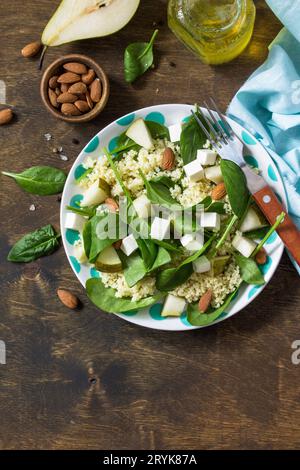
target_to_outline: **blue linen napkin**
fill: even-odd
[[[251,132],[265,147],[278,168],[283,180],[287,196],[289,213],[300,230],[300,42],[300,0],[266,0],[269,5],[285,26],[269,47],[269,54],[266,62],[252,74],[233,99],[227,111],[228,115],[239,122]],[[293,264],[300,275],[300,269],[292,258]]]

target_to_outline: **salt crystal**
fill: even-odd
[[[61,153],[60,157],[62,161],[68,161],[68,157],[66,155],[62,155]]]
[[[46,133],[45,135],[44,133],[44,136],[46,140],[46,141],[50,141],[52,139],[52,135],[50,133]]]
[[[35,211],[36,210],[36,206],[33,204],[31,204],[29,208],[30,211]]]

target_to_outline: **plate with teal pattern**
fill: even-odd
[[[190,115],[191,105],[181,104],[164,104],[144,108],[128,114],[116,120],[95,135],[78,156],[69,173],[62,196],[60,217],[62,238],[65,251],[71,266],[78,279],[85,288],[86,280],[92,277],[98,277],[102,275],[88,263],[81,264],[75,257],[74,244],[79,238],[79,232],[65,229],[66,205],[74,205],[81,200],[83,196],[80,192],[81,188],[75,183],[84,171],[83,163],[87,157],[101,158],[101,148],[106,147],[113,149],[118,137],[136,118],[141,117],[147,120],[155,121],[168,126],[184,121]],[[266,150],[255,137],[234,121],[229,120],[234,130],[244,142],[244,156],[248,164],[259,171],[278,196],[286,208],[286,196],[281,178],[275,165]],[[225,320],[243,309],[259,295],[272,277],[280,261],[284,248],[279,236],[275,232],[270,238],[265,246],[267,253],[267,263],[261,267],[266,281],[263,286],[254,286],[243,284],[228,308],[213,324]],[[130,313],[118,314],[118,316],[130,322],[146,327],[163,330],[178,331],[190,330],[198,328],[190,325],[185,311],[179,318],[165,318],[161,317],[162,303],[157,303],[149,308]],[[109,313],[101,313],[109,316]]]

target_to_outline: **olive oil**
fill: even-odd
[[[253,0],[169,0],[168,11],[168,23],[170,28],[177,37],[190,49],[199,56],[202,61],[209,64],[220,64],[228,62],[238,56],[244,49],[250,41],[253,31],[256,10]]]

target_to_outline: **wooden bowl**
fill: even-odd
[[[90,121],[100,114],[106,105],[109,97],[110,89],[108,77],[104,71],[94,60],[87,56],[78,54],[69,54],[61,57],[48,66],[44,73],[41,81],[40,90],[42,100],[45,106],[52,115],[64,121],[72,123],[82,123]],[[48,87],[49,79],[62,69],[63,64],[68,62],[77,62],[82,63],[95,71],[96,75],[100,80],[102,85],[102,95],[100,101],[96,104],[92,110],[79,116],[68,116],[63,114],[51,105],[48,95]]]

